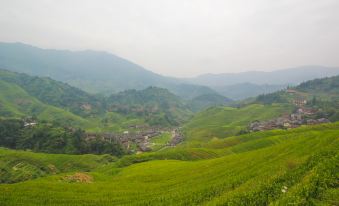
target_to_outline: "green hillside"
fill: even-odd
[[[120,156],[125,154],[125,150],[119,141],[112,139],[110,141],[100,138],[86,138],[88,137],[84,130],[74,128],[65,126],[58,126],[55,124],[39,122],[32,125],[27,125],[27,120],[13,119],[0,119],[0,147],[4,147],[13,149],[30,150],[36,152],[40,152],[62,154],[110,154]],[[32,122],[29,119],[28,122]]]
[[[0,148],[0,183],[10,183],[19,182],[44,176],[67,172],[77,171],[81,171],[86,172],[92,170],[100,165],[106,164],[114,159],[115,158],[107,155],[98,156],[100,155],[76,155],[54,154],[48,154],[28,152],[16,150],[12,150]]]
[[[125,167],[118,167],[115,163],[107,164],[94,168],[89,168],[87,173],[82,169],[78,169],[78,173],[68,172],[18,183],[0,185],[0,202],[5,205],[287,205],[291,204],[298,205],[335,205],[338,201],[338,191],[336,183],[337,173],[339,140],[337,135],[339,130],[339,123],[293,129],[286,131],[276,131],[262,132],[259,137],[256,133],[239,136],[242,140],[237,144],[215,149],[221,156],[214,158],[191,161],[169,160],[158,160],[135,164]],[[55,156],[39,154],[38,159],[43,159],[49,163],[54,161]],[[16,155],[17,162],[22,161],[22,156]],[[14,151],[4,153],[20,153]],[[12,169],[7,172],[16,172]]]
[[[0,89],[0,95],[8,95],[2,99],[3,105],[0,116],[8,117],[36,116],[42,120],[58,120],[67,124],[72,123],[69,121],[61,121],[63,119],[68,119],[72,116],[79,119],[78,124],[69,124],[72,126],[82,126],[86,129],[94,131],[101,130],[121,130],[121,126],[136,122],[165,127],[176,126],[185,121],[192,115],[192,112],[186,104],[184,100],[171,93],[166,89],[151,87],[141,90],[129,90],[107,97],[93,95],[64,83],[45,77],[35,77],[24,74],[12,72],[5,70],[0,70],[0,80],[3,85]],[[17,102],[21,99],[30,99],[31,104]],[[84,125],[84,121],[88,121],[88,125]],[[12,89],[5,88],[5,84]],[[62,117],[64,113],[67,117]]]
[[[134,90],[129,90],[112,95],[108,98],[107,103],[109,110],[127,115],[134,114],[146,120],[150,125],[176,126],[182,123],[190,117],[192,113],[179,97],[175,96],[166,89],[159,88],[155,87],[150,87],[140,91]]]
[[[74,114],[56,107],[48,105],[43,103],[31,96],[25,91],[20,87],[14,84],[10,83],[0,80],[0,116],[9,118],[16,117],[21,118],[29,116],[36,116],[38,119],[51,122],[56,122],[78,126],[84,126],[90,122]]]
[[[339,76],[335,76],[326,78],[317,79],[305,82],[295,87],[291,87],[286,90],[281,91],[269,94],[263,95],[258,96],[253,102],[264,104],[281,103],[286,103],[295,104],[295,100],[304,100],[307,102],[304,106],[311,108],[317,109],[323,111],[323,116],[325,116],[332,121],[339,121],[339,84]]]
[[[264,95],[260,95],[256,98],[256,102],[268,104],[273,103],[290,102],[295,99],[304,99],[310,101],[314,98],[323,101],[334,101],[339,102],[339,92],[338,88],[339,76],[334,76],[332,77],[312,80],[302,83],[295,87],[291,87],[286,90]]]
[[[311,81],[287,90],[257,97],[254,102],[248,101],[240,103],[238,107],[223,106],[228,99],[217,94],[201,95],[191,101],[183,100],[166,89],[151,87],[141,90],[128,90],[106,97],[100,97],[89,94],[66,84],[47,78],[36,77],[0,70],[0,146],[12,149],[0,148],[0,205],[167,205],[337,205],[338,200],[339,131],[337,93],[337,77]],[[327,117],[332,123],[312,125],[298,124],[298,128],[274,129],[257,132],[249,132],[248,125],[255,120],[266,121],[294,112],[300,107],[311,110],[318,109],[313,118]],[[35,124],[31,127],[25,124],[32,119]],[[196,111],[210,107],[193,115],[192,110]],[[141,149],[149,146],[149,150]]]
[[[173,93],[181,97],[188,97],[193,98],[197,95],[217,92],[208,87],[192,84],[184,80],[163,76],[152,72],[130,61],[107,52],[89,50],[83,51],[53,50],[49,49],[43,49],[21,43],[10,43],[0,42],[0,67],[12,71],[25,73],[31,75],[36,75],[42,77],[49,77],[64,82],[93,94],[98,93],[109,95],[122,91],[132,89],[146,89],[147,87],[154,86],[168,89]]]
[[[27,75],[22,73],[18,73],[12,72],[5,70],[0,70],[0,79],[17,85],[24,89],[28,94],[36,98],[42,102],[51,105],[69,110],[74,113],[83,116],[87,116],[91,114],[95,114],[102,113],[104,110],[103,100],[93,95],[91,95],[81,90],[64,83],[56,81],[50,78],[44,77],[36,77]]]
[[[228,98],[218,94],[205,94],[196,97],[189,101],[189,106],[191,110],[197,112],[197,111],[201,111],[207,108],[215,106],[225,105],[231,102],[232,102],[232,100]]]
[[[279,104],[267,105],[253,104],[248,106],[240,108],[224,107],[217,107],[211,108],[199,113],[192,118],[188,123],[184,125],[185,138],[186,142],[193,143],[203,143],[210,140],[214,138],[222,138],[242,133],[246,130],[249,123],[255,120],[266,120],[271,119],[275,117],[281,116],[283,114],[291,112],[294,107],[288,104]]]
[[[216,86],[211,88],[213,88],[218,92],[223,95],[233,99],[236,100],[241,100],[252,97],[255,97],[261,94],[265,94],[270,93],[284,89],[288,86],[287,85],[286,83],[282,85],[270,84],[257,84],[251,83],[245,82],[247,83],[241,83],[229,85],[220,86],[216,87]]]
[[[307,93],[310,95],[318,97],[321,99],[335,101],[339,101],[339,76],[333,76],[335,77],[330,77],[321,79],[317,79],[305,82],[301,84],[296,87],[297,90],[302,92]]]

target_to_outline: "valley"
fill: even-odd
[[[320,78],[304,82],[296,86],[291,86],[243,100],[235,101],[203,86],[186,85],[179,95],[170,88],[153,85],[137,88],[131,88],[105,95],[82,90],[67,81],[58,81],[49,77],[29,75],[1,68],[0,73],[0,205],[158,205],[338,205],[338,194],[339,102],[339,76]]]
[[[0,206],[339,206],[339,0],[312,1],[306,0],[217,0],[146,0],[95,0],[0,0]]]

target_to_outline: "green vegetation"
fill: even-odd
[[[171,136],[172,136],[170,132],[165,132],[160,135],[155,137],[154,137],[150,140],[152,151],[155,151],[160,149],[164,147],[170,142],[171,138]]]
[[[81,117],[76,115],[72,113],[50,105],[45,104],[41,102],[35,98],[31,96],[25,91],[17,85],[0,80],[0,116],[8,118],[15,117],[19,117],[34,116],[41,120],[52,122],[57,122],[62,123],[66,125],[83,126],[90,123]]]
[[[76,155],[54,154],[35,153],[26,151],[12,150],[0,148],[0,183],[11,183],[24,181],[50,175],[61,173],[78,171],[87,172],[92,170],[102,165],[104,165],[116,160],[116,158],[112,156],[108,155]]]
[[[134,90],[130,90],[113,95],[109,97],[100,97],[92,95],[63,83],[48,78],[34,77],[28,75],[11,72],[4,70],[0,70],[0,117],[17,117],[34,116],[41,120],[49,121],[54,123],[83,128],[92,131],[123,131],[128,123],[145,123],[165,127],[176,126],[187,120],[193,114],[182,100],[165,89],[153,87],[138,91]]]
[[[218,94],[199,95],[191,101],[185,101],[172,94],[168,90],[154,87],[141,90],[130,90],[106,97],[95,96],[49,78],[41,78],[0,70],[0,146],[12,149],[0,149],[0,205],[159,205],[334,205],[338,204],[339,127],[338,102],[338,77],[310,81],[288,90],[260,96],[253,101],[240,102],[238,107],[215,106],[229,101]],[[301,106],[319,110],[313,114],[328,118],[335,123],[303,126],[293,129],[248,132],[248,125],[255,120],[264,121],[289,114],[297,108],[296,98],[304,100]],[[133,154],[125,152],[121,144],[129,145],[130,149],[150,146],[152,151]],[[193,111],[209,107],[193,116]],[[112,132],[120,133],[113,138]],[[197,94],[194,88],[188,88]],[[175,147],[173,142],[180,142]]]
[[[197,111],[201,111],[207,108],[215,106],[225,105],[231,102],[232,102],[232,100],[228,98],[218,94],[203,94],[205,95],[201,95],[194,98],[189,102],[189,106],[191,110],[197,112]]]
[[[259,95],[256,100],[258,102],[267,104],[276,103],[283,103],[290,102],[294,99],[299,98],[305,99],[310,101],[314,98],[323,101],[334,101],[339,102],[339,88],[338,90],[339,84],[339,76],[335,76],[326,78],[312,80],[302,83],[295,87],[289,87],[287,91],[281,91],[270,94],[263,95]]]
[[[249,123],[255,120],[266,120],[271,119],[275,117],[281,116],[283,114],[291,112],[293,108],[290,104],[281,104],[265,105],[253,104],[248,106],[240,108],[222,107],[216,107],[208,109],[194,116],[195,117],[184,126],[184,130],[186,143],[193,144],[200,144],[205,142],[214,138],[222,138],[239,134],[247,132],[247,127]]]
[[[75,173],[58,174],[10,185],[4,184],[0,186],[0,201],[6,205],[125,205],[269,205],[285,205],[289,204],[308,205],[319,203],[331,205],[337,202],[335,179],[337,178],[338,152],[339,143],[338,139],[339,123],[293,129],[286,131],[272,131],[248,134],[238,137],[242,139],[238,144],[226,146],[215,150],[219,157],[211,156],[207,159],[197,159],[193,161],[165,160],[158,160],[129,165],[118,165],[118,162],[100,166],[85,175],[92,178],[91,182],[78,182],[73,183],[65,179]]]
[[[0,146],[16,149],[29,149],[36,152],[56,153],[73,154],[85,154],[89,153],[96,154],[110,154],[120,156],[125,153],[125,152],[121,144],[115,140],[106,141],[106,140],[99,138],[86,138],[86,135],[83,130],[64,127],[57,127],[50,124],[40,124],[33,126],[25,126],[23,121],[14,119],[6,120],[0,120]]]
[[[99,99],[98,97],[88,94],[81,90],[60,82],[44,77],[35,77],[24,74],[17,73],[11,72],[4,70],[0,70],[0,79],[7,82],[15,84],[19,86],[25,90],[30,96],[34,97],[43,103],[68,110],[75,114],[82,116],[88,116],[92,114],[99,114],[104,112],[104,108],[103,99]]]
[[[310,94],[311,96],[315,96],[321,99],[326,100],[334,100],[339,101],[339,76],[336,76],[332,77],[325,78],[319,79],[317,79],[305,82],[296,87],[296,89],[302,92]]]
[[[127,115],[130,114],[134,114],[139,117],[143,118],[148,123],[151,125],[169,126],[174,125],[176,126],[188,119],[192,113],[182,102],[178,97],[170,93],[168,90],[154,87],[150,87],[142,91],[132,90],[128,90],[109,97],[107,101],[107,104],[110,111],[113,111]]]
[[[317,79],[305,82],[295,87],[291,87],[286,91],[281,91],[270,94],[258,96],[254,102],[265,104],[280,103],[292,103],[296,100],[306,100],[307,102],[306,106],[311,107],[322,110],[322,116],[326,117],[332,121],[339,121],[339,86],[338,84],[339,80],[339,76],[330,77],[321,79]]]
[[[215,91],[206,86],[190,84],[184,80],[163,76],[152,72],[134,63],[127,60],[106,52],[94,51],[81,51],[51,50],[43,49],[20,43],[8,43],[0,42],[0,68],[7,69],[12,71],[21,72],[31,75],[42,76],[47,76],[60,81],[64,82],[93,94],[99,93],[107,95],[130,89],[146,89],[147,87],[154,86],[168,89],[173,93],[181,97],[190,99],[203,94],[215,93]]]

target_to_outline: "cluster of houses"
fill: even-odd
[[[302,125],[308,125],[326,123],[330,122],[328,119],[324,118],[313,119],[311,115],[315,115],[319,111],[315,109],[302,107],[303,108],[299,108],[296,112],[289,115],[285,115],[281,117],[267,121],[259,121],[257,120],[249,124],[249,131],[253,132],[258,131],[270,130],[275,129],[285,129],[294,128],[298,127]]]
[[[137,145],[137,149],[142,152],[150,151],[151,149],[149,146],[149,140],[152,138],[157,136],[161,134],[162,131],[159,130],[155,128],[149,128],[149,129],[131,133],[129,132],[126,133],[126,130],[120,138],[120,142],[128,149],[129,149],[131,144],[133,144]]]
[[[139,126],[130,127],[131,131],[125,131],[121,133],[86,133],[85,139],[88,141],[98,139],[110,142],[118,142],[122,144],[127,150],[134,152],[144,152],[151,151],[151,145],[150,140],[155,137],[161,135],[164,131],[163,129],[155,127]],[[183,136],[179,129],[173,129],[171,135],[171,141],[163,146],[174,146],[178,144],[183,141]]]
[[[149,140],[154,137],[160,135],[162,131],[156,128],[149,128],[145,129],[144,127],[142,128],[146,130],[132,131],[127,131],[127,130],[121,133],[86,133],[85,139],[89,141],[89,140],[96,139],[100,138],[99,139],[107,141],[112,142],[114,141],[119,142],[128,150],[133,150],[131,145],[136,145],[137,147],[136,149],[141,152],[150,151],[151,149],[149,146]]]

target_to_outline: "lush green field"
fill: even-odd
[[[78,171],[82,171],[86,172],[98,167],[98,166],[115,160],[115,158],[109,155],[76,155],[54,154],[35,153],[31,152],[13,150],[2,148],[0,148],[0,182],[5,182],[9,183],[16,182],[37,178],[43,176],[65,172]]]
[[[199,144],[204,143],[214,138],[222,138],[234,135],[246,130],[249,123],[255,120],[266,120],[274,118],[286,113],[288,114],[294,108],[290,105],[286,104],[277,104],[267,105],[253,104],[248,106],[240,108],[224,107],[215,107],[211,108],[199,113],[190,121],[184,126],[185,137],[186,143],[194,144],[196,146]]]
[[[126,156],[123,163],[123,159],[107,164],[107,159],[102,163],[98,161],[101,157],[91,156],[51,155],[1,150],[3,164],[9,162],[9,156],[14,158],[19,163],[24,158],[35,158],[47,164],[55,164],[58,169],[66,162],[77,158],[88,163],[91,167],[81,166],[78,170],[75,165],[71,171],[81,171],[83,176],[87,177],[91,181],[79,182],[70,182],[67,178],[75,172],[62,173],[14,184],[1,184],[0,189],[0,204],[5,205],[270,205],[337,205],[339,200],[337,184],[338,174],[339,123],[305,127],[284,131],[271,131],[247,134],[237,137],[231,137],[216,143],[210,142],[207,149],[195,149],[175,148],[173,153],[169,150],[146,154],[153,157],[150,161],[137,164],[133,164],[133,160],[138,159],[139,155]],[[179,160],[184,158],[170,154],[179,154],[179,150],[186,151],[183,155],[186,161]],[[197,154],[206,154],[196,158],[191,158]]]
[[[171,133],[169,132],[165,132],[159,135],[160,136],[153,137],[150,141],[151,147],[153,152],[154,151],[158,150],[164,147],[170,142],[171,138]]]
[[[108,102],[102,97],[93,96],[47,78],[37,78],[20,75],[20,85],[10,76],[15,74],[5,72],[0,80],[0,117],[5,119],[0,131],[6,147],[21,149],[29,148],[35,151],[81,154],[91,153],[98,154],[107,153],[119,155],[120,158],[109,155],[76,155],[37,153],[0,148],[0,205],[169,205],[339,205],[338,173],[339,159],[339,122],[312,126],[302,126],[296,129],[268,131],[249,133],[246,127],[254,120],[268,120],[289,113],[296,108],[290,103],[295,97],[296,93],[284,92],[261,96],[261,104],[248,104],[239,108],[225,107],[213,107],[197,114],[185,124],[177,129],[184,134],[184,141],[174,147],[167,145],[175,134],[170,132],[170,125],[179,125],[189,116],[187,108],[173,95],[162,89],[152,88],[141,91],[132,90],[107,98]],[[111,150],[121,149],[95,141],[85,144],[79,139],[83,131],[62,126],[80,127],[88,131],[97,132],[133,130],[130,125],[143,125],[151,122],[169,126],[168,131],[150,139],[151,152],[121,156]],[[320,89],[315,88],[313,83],[304,83],[298,95],[324,91],[332,96],[337,95],[336,79],[325,79],[318,82]],[[327,113],[332,121],[337,121],[337,106],[335,101],[313,100],[309,94],[307,100],[312,100],[310,105]],[[38,119],[38,126],[25,128],[24,121],[15,119],[9,120],[5,118],[24,118],[33,115]],[[58,94],[49,99],[49,89],[39,89],[42,85],[50,86]],[[199,100],[209,99],[205,97]]]

